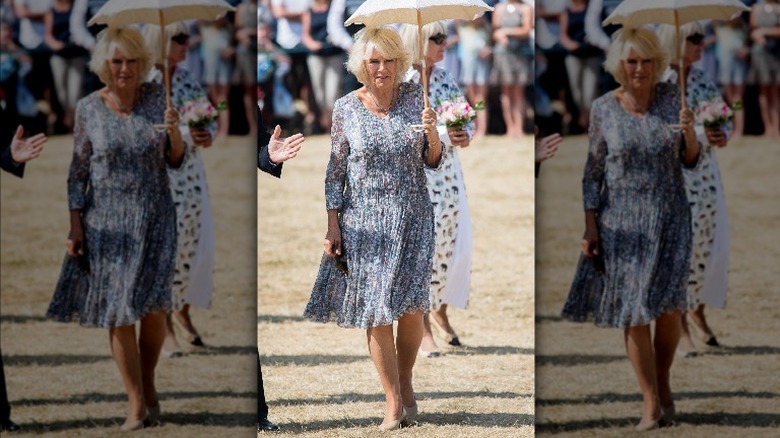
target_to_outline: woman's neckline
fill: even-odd
[[[656,106],[659,95],[659,84],[654,84],[655,93],[647,108],[644,113],[641,114],[629,111],[628,109],[623,106],[618,96],[618,88],[612,92],[612,97],[616,105],[626,114],[631,117],[638,119],[643,119],[652,112],[653,108]],[[622,93],[626,93],[623,90]]]
[[[119,118],[126,119],[132,116],[141,102],[143,98],[143,93],[141,89],[143,83],[139,88],[137,98],[133,106],[129,110],[127,114],[117,112],[112,109],[106,100],[112,98],[107,94],[111,92],[106,87],[98,91],[98,98],[107,111]],[[118,103],[114,102],[116,105],[120,105]],[[103,90],[106,90],[104,95]]]
[[[399,84],[399,86],[395,100],[388,112],[383,115],[374,112],[368,109],[368,108],[360,98],[357,90],[352,93],[354,97],[362,108],[367,112],[375,117],[383,120],[388,119],[390,115],[394,112],[395,108],[397,107],[401,97],[402,92],[401,88],[403,84]]]

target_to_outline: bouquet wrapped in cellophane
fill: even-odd
[[[180,104],[178,111],[181,117],[181,121],[186,123],[190,128],[202,130],[207,128],[209,124],[217,120],[219,116],[219,112],[228,109],[225,100],[214,106],[206,97],[202,97],[195,100]]]
[[[702,124],[705,128],[713,130],[722,129],[728,122],[733,121],[734,113],[742,109],[742,102],[738,101],[730,105],[718,97],[712,100],[696,102],[693,109],[696,121]]]
[[[479,101],[472,107],[464,97],[456,97],[452,99],[444,101],[437,101],[437,105],[434,109],[446,126],[459,131],[464,129],[466,125],[476,118],[476,112],[484,109],[484,101]]]

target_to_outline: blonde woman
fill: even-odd
[[[435,357],[440,355],[431,330],[431,321],[438,327],[443,341],[452,346],[461,346],[460,339],[449,321],[447,310],[450,305],[465,309],[469,298],[472,251],[472,239],[469,209],[458,150],[469,146],[474,130],[474,124],[470,122],[464,131],[446,127],[442,120],[437,128],[443,145],[442,162],[438,169],[426,169],[429,195],[433,204],[436,234],[436,247],[430,289],[431,312],[423,317],[424,329],[420,352],[423,357]],[[422,30],[424,49],[420,50],[417,26],[403,25],[399,31],[405,46],[414,63],[403,75],[406,82],[420,83],[422,78],[419,60],[422,55],[425,59],[428,94],[431,104],[465,98],[456,82],[446,70],[435,65],[443,60],[446,48],[446,29],[441,21],[425,25]]]
[[[699,145],[693,127],[693,113],[689,110],[680,110],[679,90],[675,85],[659,82],[668,64],[667,57],[653,31],[642,28],[618,31],[607,55],[605,67],[621,86],[594,101],[589,126],[590,144],[582,182],[586,229],[581,243],[582,253],[562,316],[579,323],[593,318],[597,326],[623,328],[626,350],[642,392],[644,405],[637,430],[650,430],[672,421],[675,411],[670,382],[670,371],[679,337],[681,312],[686,310],[688,269],[691,251],[690,213],[684,187],[683,166],[695,166],[699,156]],[[655,338],[651,333],[650,325],[655,321]],[[670,127],[679,123],[682,129],[678,132]]]
[[[165,313],[171,309],[171,290],[176,250],[175,209],[170,194],[167,167],[180,165],[185,153],[176,110],[165,110],[163,87],[143,82],[152,64],[141,35],[136,29],[106,29],[99,36],[89,66],[106,86],[80,100],[76,109],[73,156],[68,177],[68,199],[71,227],[67,242],[67,253],[47,316],[60,321],[78,321],[82,326],[108,328],[111,350],[129,397],[126,419],[121,430],[134,430],[159,421],[160,409],[155,386],[155,369],[164,338]],[[154,129],[163,120],[165,130]],[[136,339],[135,326],[140,321],[139,335]]]
[[[331,154],[326,175],[325,188],[328,223],[324,254],[305,314],[311,320],[322,322],[335,321],[339,326],[366,329],[369,352],[378,372],[385,395],[385,414],[379,428],[383,430],[399,429],[404,422],[413,422],[417,414],[417,405],[412,382],[412,372],[422,334],[422,315],[429,310],[429,292],[434,244],[433,212],[426,186],[425,167],[438,167],[442,153],[442,145],[436,129],[436,113],[431,109],[424,110],[420,85],[401,82],[402,75],[410,67],[410,59],[396,31],[385,28],[363,30],[358,33],[346,67],[364,86],[338,100],[334,107]],[[393,322],[398,320],[398,335],[394,337]],[[422,130],[412,129],[422,119]]]

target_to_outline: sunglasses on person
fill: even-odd
[[[447,37],[446,35],[441,33],[436,33],[438,34],[433,35],[428,39],[439,45],[443,44],[446,41]]]
[[[699,45],[699,44],[703,43],[704,37],[705,36],[700,33],[696,33],[692,35],[691,35],[686,38],[687,41],[695,45]]]
[[[187,44],[189,39],[189,35],[184,33],[179,33],[171,38],[171,40],[181,45],[185,45]]]

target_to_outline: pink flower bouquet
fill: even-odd
[[[719,97],[709,101],[697,102],[693,109],[696,120],[703,125],[706,129],[718,130],[722,128],[733,119],[735,112],[742,109],[742,102],[738,101],[730,106]]]
[[[476,111],[484,110],[484,101],[479,101],[472,107],[464,97],[458,97],[442,102],[437,102],[435,109],[439,116],[444,122],[446,126],[458,130],[463,130],[467,124],[476,118]]]
[[[187,102],[180,106],[178,110],[181,116],[181,120],[186,123],[190,128],[202,130],[206,128],[209,124],[218,119],[220,111],[224,111],[227,107],[225,100],[215,106],[206,97],[202,97],[196,100]]]

